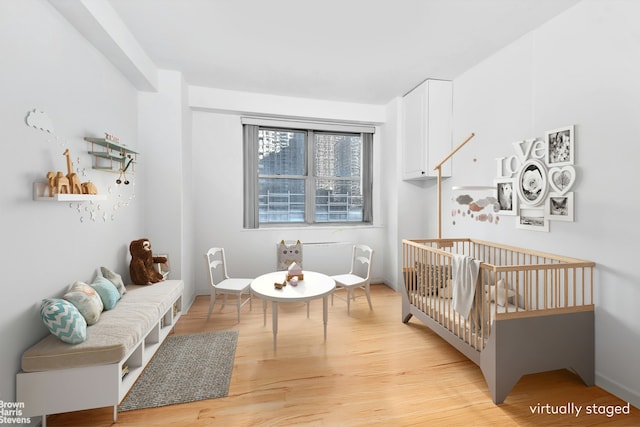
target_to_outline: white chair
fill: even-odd
[[[346,300],[347,303],[348,315],[350,315],[350,302],[361,296],[366,296],[370,309],[372,310],[370,294],[370,276],[372,259],[374,251],[369,247],[365,245],[358,244],[353,246],[351,269],[348,274],[344,274],[332,276],[336,283],[336,289],[332,295],[332,306],[333,304],[333,296]],[[342,289],[346,290],[346,297],[344,298],[334,293]],[[364,295],[356,295],[355,291],[359,288],[364,290]]]
[[[235,295],[237,300],[237,307],[238,323],[240,320],[240,310],[248,301],[252,309],[250,285],[253,279],[245,278],[229,278],[227,271],[225,253],[223,248],[211,248],[205,255],[208,267],[211,289],[210,287],[211,296],[209,310],[207,320],[209,319],[216,300],[216,296],[220,294],[224,295],[224,299],[221,308],[223,308],[227,300],[227,294]],[[243,300],[242,297],[245,293],[248,297]]]

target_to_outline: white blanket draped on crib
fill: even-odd
[[[455,254],[452,260],[452,308],[466,319],[468,319],[474,299],[476,282],[479,270],[480,261],[474,259],[465,255],[461,255]]]

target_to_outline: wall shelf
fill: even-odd
[[[495,190],[496,186],[453,186],[452,189],[454,191],[474,191],[491,190]]]
[[[78,202],[95,201],[106,200],[107,196],[103,194],[94,194],[96,195],[88,194],[54,194],[52,197],[48,196],[48,182],[34,182],[33,187],[33,200],[38,201],[68,202]]]
[[[138,152],[127,147],[117,142],[104,138],[85,137],[84,140],[92,144],[91,150],[88,153],[94,157],[95,161],[93,167],[94,169],[119,173],[126,167],[128,172],[132,171],[137,159]],[[103,148],[105,150],[96,150],[96,145]]]

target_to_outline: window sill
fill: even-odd
[[[357,223],[353,224],[347,223],[331,223],[327,224],[297,224],[293,225],[285,224],[273,224],[262,226],[259,228],[252,229],[244,228],[240,231],[250,232],[261,231],[286,230],[316,230],[339,229],[382,229],[384,225],[376,224],[369,224]]]

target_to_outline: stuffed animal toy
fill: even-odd
[[[303,245],[298,239],[294,245],[291,241],[287,242],[283,239],[277,246],[277,270],[287,270],[292,263],[296,263],[302,268],[303,255],[302,251],[303,249]]]
[[[154,268],[154,263],[163,263],[167,262],[167,257],[155,257],[152,255],[151,244],[147,238],[142,238],[131,242],[129,248],[131,256],[130,271],[131,280],[136,284],[141,285],[146,285],[156,283],[165,279],[159,271]]]

